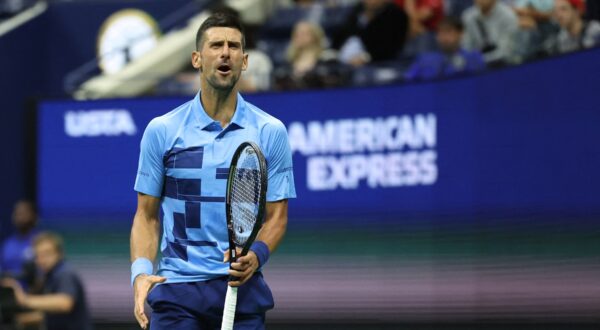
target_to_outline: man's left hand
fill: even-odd
[[[258,258],[254,252],[250,250],[245,256],[238,257],[235,263],[231,263],[231,269],[229,270],[229,274],[237,278],[237,280],[228,282],[228,286],[229,285],[233,287],[238,287],[242,285],[250,279],[259,266]],[[230,254],[226,250],[225,257],[224,263],[229,260],[228,255]]]

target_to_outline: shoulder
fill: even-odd
[[[514,11],[511,7],[506,4],[501,2],[497,2],[496,6],[497,6],[495,10],[500,19],[507,20],[512,20],[516,21],[517,17]]]
[[[56,271],[54,275],[55,279],[60,280],[67,280],[75,282],[79,282],[79,278],[75,270],[68,264],[65,264],[62,266],[57,270]]]
[[[462,16],[463,19],[473,19],[477,16],[479,15],[479,11],[474,5],[470,7],[469,7],[463,11]]]
[[[153,118],[149,123],[146,128],[146,133],[165,134],[170,130],[175,128],[182,124],[190,111],[192,101],[188,101],[180,106],[160,116]]]
[[[275,126],[282,126],[285,130],[285,127],[279,119],[256,106],[249,102],[245,101],[247,110],[249,116],[253,118],[257,125],[259,129],[263,129]]]
[[[247,110],[257,128],[261,141],[266,142],[268,147],[273,145],[271,144],[283,141],[287,141],[287,132],[286,127],[281,120],[271,115],[254,105],[246,101]]]
[[[1,245],[4,249],[11,247],[17,243],[17,239],[15,235],[10,235],[12,236],[7,237]]]

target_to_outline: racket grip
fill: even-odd
[[[228,287],[225,299],[223,315],[221,330],[232,330],[234,322],[237,300],[237,296],[238,288],[229,286]]]

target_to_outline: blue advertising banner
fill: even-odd
[[[600,212],[600,196],[596,193],[600,182],[600,148],[596,145],[600,138],[600,117],[593,91],[600,79],[589,72],[600,72],[594,53],[590,52],[468,78],[412,85],[248,95],[246,99],[282,120],[287,127],[293,153],[295,179],[298,197],[291,205],[291,216],[313,218],[328,216],[420,214],[431,215],[468,215],[482,213],[510,214],[515,213],[552,213],[591,214]],[[190,98],[78,101],[49,101],[41,104],[39,113],[38,174],[38,193],[41,212],[46,218],[88,215],[101,216],[134,214],[136,196],[133,190],[141,136],[148,122],[178,106]],[[569,64],[574,69],[558,76],[550,68]],[[590,78],[589,84],[582,85],[579,81]]]

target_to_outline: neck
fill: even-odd
[[[202,106],[209,117],[219,122],[223,128],[228,125],[234,115],[237,103],[237,88],[233,88],[229,90],[216,90],[203,80],[201,88],[201,100]]]
[[[489,6],[484,9],[480,9],[481,13],[485,16],[489,16],[491,13],[496,4],[494,4]]]
[[[16,229],[19,236],[26,236],[30,234],[33,228],[33,226],[29,227]]]

